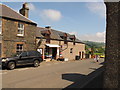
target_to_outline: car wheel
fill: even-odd
[[[38,67],[40,62],[37,60],[35,60],[34,63],[34,67]]]
[[[15,67],[15,62],[9,62],[7,67],[9,68],[7,69],[13,70]]]

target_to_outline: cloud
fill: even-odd
[[[106,8],[104,3],[100,2],[90,2],[86,4],[86,7],[92,12],[98,15],[103,18],[107,17],[106,16]]]
[[[53,21],[59,21],[62,17],[62,16],[61,12],[56,10],[50,9],[46,9],[41,12],[41,16],[44,20],[45,19]]]
[[[77,32],[69,32],[69,34],[73,35],[77,35]]]
[[[81,40],[93,41],[98,42],[105,42],[105,38],[106,32],[105,31],[103,32],[98,32],[94,34],[87,34],[79,36],[78,38]]]
[[[34,11],[36,9],[34,5],[32,3],[28,3],[28,6],[30,10]]]
[[[102,38],[105,36],[105,31],[103,32],[97,32],[96,35],[97,37]]]

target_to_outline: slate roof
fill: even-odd
[[[60,35],[64,34],[66,32],[59,31],[52,29],[50,29],[51,33],[50,38],[53,39],[60,40],[64,40]],[[41,33],[41,31],[45,30],[49,30],[47,28],[37,27],[36,33],[36,37],[39,38],[44,38],[44,37]],[[67,41],[71,41],[72,43],[72,40],[70,38],[71,35],[68,33],[66,33],[68,37],[67,36]],[[82,42],[78,39],[76,37],[75,42],[82,43],[84,42]]]
[[[0,17],[12,19],[26,22],[33,24],[37,24],[36,23],[30,20],[26,17],[19,13],[18,13],[9,7],[3,4],[0,4]]]
[[[12,19],[26,22],[37,25],[36,23],[30,20],[26,17],[19,13],[18,13],[9,7],[3,4],[0,4],[0,17]],[[52,29],[49,29],[51,30],[51,34],[50,37],[51,39],[64,40],[61,36],[62,35],[66,32],[63,32]],[[41,31],[46,30],[48,30],[48,28],[36,27],[37,28],[36,33],[36,37],[43,38],[45,37],[41,34]],[[68,41],[72,41],[70,38],[70,34],[68,33],[66,33],[68,37],[67,38]],[[75,42],[82,43],[79,39],[77,39],[76,37]]]

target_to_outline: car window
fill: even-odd
[[[37,51],[36,50],[36,55],[39,56],[41,56],[41,53]]]
[[[27,52],[22,52],[20,56],[25,57],[27,56]]]
[[[35,51],[32,51],[28,52],[28,55],[31,56],[39,56],[41,55],[37,52]]]
[[[36,56],[34,52],[32,51],[31,51],[27,53],[29,54],[27,55],[32,56]]]
[[[33,53],[34,52],[28,52],[29,57],[30,56],[34,56]]]

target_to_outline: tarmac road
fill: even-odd
[[[2,72],[0,72],[0,75],[2,75],[2,88],[64,88],[69,87],[69,86],[73,88],[78,87],[80,87],[88,81],[97,74],[100,70],[98,71],[94,74],[89,77],[88,77],[90,73],[97,70],[98,68],[102,67],[104,60],[102,59],[99,60],[99,62],[96,62],[92,59],[86,59],[88,60],[71,61],[63,62],[59,61],[45,62],[41,63],[41,65],[39,67],[35,68],[30,66],[20,67],[13,70],[2,70]]]

